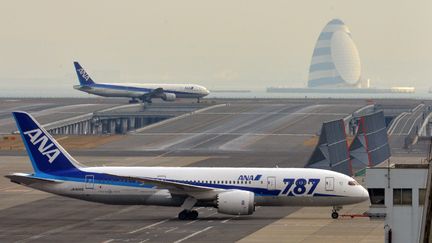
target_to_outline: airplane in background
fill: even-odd
[[[143,102],[152,103],[152,98],[160,98],[165,101],[175,101],[176,98],[195,98],[199,104],[201,98],[207,96],[210,92],[205,87],[194,84],[171,84],[131,83],[95,83],[78,62],[74,62],[74,64],[80,85],[75,85],[74,89],[93,94],[106,97],[127,97],[131,98],[130,103],[136,103],[139,99]]]
[[[72,198],[108,204],[131,205],[152,205],[181,207],[182,211],[178,215],[179,220],[196,219],[199,213],[193,207],[215,207],[219,213],[233,215],[249,215],[253,213],[256,206],[333,206],[331,218],[338,218],[338,210],[344,205],[359,203],[369,199],[368,191],[352,178],[343,174],[327,170],[307,168],[239,168],[183,167],[86,167],[80,164],[28,113],[16,111],[13,115],[35,172],[31,173],[15,173],[5,176],[13,182],[43,191]]]

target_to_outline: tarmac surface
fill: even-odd
[[[166,166],[290,167],[303,167],[308,159],[315,145],[312,141],[320,129],[322,122],[346,117],[369,102],[364,100],[299,100],[218,100],[210,105],[218,105],[213,108],[132,133],[115,140],[90,149],[73,149],[69,152],[85,165]],[[199,219],[192,221],[181,221],[177,219],[178,208],[147,206],[120,206],[104,205],[55,196],[10,183],[6,178],[0,177],[0,242],[184,242],[200,241],[219,242],[232,242],[242,240],[246,242],[257,242],[267,238],[260,230],[269,227],[294,224],[304,216],[310,221],[302,221],[307,228],[307,224],[317,227],[329,227],[341,220],[330,220],[330,208],[259,207],[253,215],[240,217],[218,214],[214,208],[197,208],[200,214]],[[44,123],[77,113],[90,112],[125,103],[124,100],[74,99],[50,99],[34,101],[33,100],[1,102],[0,128],[7,132],[9,118],[7,113],[18,108],[29,111]],[[28,158],[23,151],[0,151],[0,176],[15,172],[32,172]],[[378,223],[367,224],[365,219],[355,219],[343,221],[355,225],[363,225],[362,232],[375,232],[375,238],[355,238],[350,242],[382,242],[381,233],[378,229],[383,227]],[[305,235],[293,237],[290,241],[284,231],[274,231],[268,228],[269,239],[282,242],[316,242],[317,238],[310,235],[315,231],[304,231]],[[323,238],[323,242],[335,242],[331,236],[337,237],[337,231],[329,230],[327,238]],[[345,210],[363,211],[366,205],[357,205]],[[410,100],[402,104],[409,103],[413,108],[420,102]],[[349,227],[355,232],[357,227]],[[33,108],[32,104],[40,104]],[[8,124],[2,125],[2,121]]]

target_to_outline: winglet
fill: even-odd
[[[87,73],[78,62],[74,62],[75,69],[79,80],[80,84],[84,86],[90,85],[95,83]]]

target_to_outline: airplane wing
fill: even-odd
[[[145,94],[144,95],[145,97],[152,98],[159,98],[164,92],[163,88],[157,88],[153,90],[152,91]]]
[[[143,101],[147,101],[151,103],[151,99],[154,98],[160,98],[164,93],[164,92],[163,88],[157,88],[155,89],[150,92],[146,93],[143,95],[142,96]]]
[[[191,196],[197,199],[215,199],[218,194],[225,189],[220,189],[184,183],[179,181],[166,179],[162,178],[140,177],[121,176],[117,175],[109,174],[109,175],[125,179],[138,181],[144,183],[155,185],[159,189],[166,189],[170,191],[170,193],[180,195],[186,195]]]

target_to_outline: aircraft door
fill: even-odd
[[[86,175],[85,178],[85,189],[94,189],[94,175]]]
[[[275,190],[276,188],[276,177],[272,177],[274,176],[271,177],[267,177],[267,189],[270,190]]]
[[[325,180],[325,187],[326,191],[334,191],[334,177],[326,177]]]

